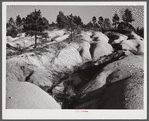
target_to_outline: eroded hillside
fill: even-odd
[[[55,109],[59,108],[64,109],[143,109],[143,97],[144,75],[143,63],[144,61],[144,40],[134,32],[130,32],[129,34],[121,34],[123,33],[109,31],[104,33],[100,32],[86,31],[82,31],[79,33],[74,33],[72,38],[70,36],[71,32],[64,30],[55,30],[51,31],[48,31],[49,39],[39,38],[37,48],[34,48],[34,37],[25,37],[23,33],[19,38],[12,39],[11,37],[7,37],[6,48],[7,55],[6,64],[6,99],[7,108],[29,108],[34,109],[43,108]],[[35,101],[34,105],[31,104]]]

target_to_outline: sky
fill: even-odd
[[[138,27],[143,27],[144,23],[144,7],[142,6],[105,6],[101,5],[103,6],[90,5],[92,6],[71,6],[73,5],[65,6],[59,6],[57,5],[53,6],[47,5],[49,6],[40,5],[42,6],[37,5],[31,6],[19,5],[13,6],[15,5],[11,5],[7,6],[7,16],[6,20],[9,21],[7,20],[11,17],[15,20],[17,15],[20,15],[21,18],[25,17],[30,13],[34,11],[35,9],[38,10],[40,9],[41,11],[42,16],[46,18],[50,22],[48,23],[56,22],[56,18],[59,12],[60,11],[61,11],[66,15],[71,15],[69,14],[80,16],[84,24],[86,24],[90,21],[91,21],[93,16],[94,16],[98,19],[101,15],[104,18],[109,18],[111,21],[112,23],[112,18],[114,14],[115,13],[116,13],[121,17],[123,14],[124,10],[128,8],[128,9],[132,11],[132,14],[135,20],[132,24],[135,28]]]

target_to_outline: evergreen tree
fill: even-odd
[[[7,33],[6,34],[7,36],[16,37],[18,33],[18,32],[15,22],[12,17],[8,20],[8,21],[6,25]]]
[[[104,28],[106,29],[110,29],[111,27],[111,23],[109,18],[105,18],[104,23]]]
[[[101,15],[98,19],[98,23],[100,27],[100,29],[103,29],[104,27],[104,20],[102,16]]]
[[[72,36],[74,35],[72,35],[74,30],[77,28],[77,24],[75,22],[75,18],[72,14],[68,16],[67,17],[67,21],[66,19],[67,23],[66,25],[68,30],[70,29],[71,33],[71,39],[72,41]]]
[[[128,25],[134,21],[131,11],[128,9],[127,8],[124,12],[124,14],[122,16],[122,20]]]
[[[93,16],[92,20],[94,28],[96,24],[96,22],[97,20],[95,16]]]
[[[12,25],[15,26],[15,22],[12,17],[10,19],[9,17],[8,24],[8,25]]]
[[[65,27],[66,27],[67,23],[67,18],[62,11],[59,11],[59,15],[57,15],[57,19],[56,20],[59,28],[61,29]]]
[[[22,20],[20,16],[18,15],[16,18],[16,24],[19,28],[22,24]]]
[[[26,23],[25,22],[25,18],[22,18],[22,24]]]
[[[39,35],[43,34],[43,31],[48,28],[46,27],[49,25],[47,20],[45,19],[47,18],[42,17],[40,10],[36,11],[36,8],[35,11],[30,13],[28,16],[27,14],[27,16],[24,20],[24,30],[26,34],[26,35],[35,36],[35,49],[37,45],[37,35]]]
[[[93,25],[91,21],[85,26],[89,29],[90,29],[94,26]]]
[[[112,20],[113,22],[112,26],[113,24],[115,27],[116,29],[117,27],[117,26],[119,23],[120,18],[119,18],[118,14],[115,13]]]
[[[75,22],[77,26],[82,24],[82,18],[81,20],[80,16],[75,16],[73,17],[74,19],[74,24]]]

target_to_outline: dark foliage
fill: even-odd
[[[131,24],[123,22],[121,22],[120,24],[119,22],[118,28],[119,30],[124,29],[128,29],[136,31],[135,30],[135,29]]]
[[[14,18],[10,18],[7,24],[6,25],[7,32],[6,35],[9,36],[13,37],[13,38],[17,36],[18,32],[17,27],[14,20],[12,19]]]
[[[57,16],[57,19],[56,19],[58,27],[61,29],[65,27],[66,27],[67,22],[67,18],[61,10]]]
[[[128,9],[127,8],[124,12],[124,15],[123,13],[122,19],[126,24],[131,23],[134,21],[131,11]]]
[[[111,27],[111,23],[109,18],[105,18],[104,23],[104,29],[110,29]]]
[[[66,29],[71,28],[72,29],[76,27],[81,26],[83,25],[82,18],[81,20],[80,16],[73,16],[72,14],[70,15],[64,15],[64,14],[61,10],[57,16],[57,20],[56,18],[57,25],[60,29],[64,28],[68,28]]]
[[[22,24],[22,20],[20,16],[18,15],[16,18],[16,24],[19,28]]]
[[[98,19],[98,24],[101,30],[104,28],[104,20],[102,16],[101,15]]]
[[[112,26],[113,24],[116,29],[119,23],[120,18],[119,18],[118,14],[115,13],[112,19],[113,23]]]
[[[28,15],[27,16],[24,20],[24,24],[23,28],[24,27],[23,29],[26,34],[26,35],[35,36],[35,49],[37,45],[37,35],[41,35],[45,29],[48,29],[49,25],[48,20],[46,18],[42,17],[40,10],[36,11],[35,9],[35,11],[31,13]]]
[[[18,32],[17,28],[15,26],[11,25],[10,24],[8,28],[7,26],[7,31],[6,36],[10,36],[14,38],[17,36]]]
[[[138,35],[144,38],[144,28],[143,27],[141,28],[137,27],[136,32]]]
[[[92,20],[94,28],[97,20],[95,16],[93,16]]]

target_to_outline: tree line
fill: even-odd
[[[134,21],[131,11],[128,9],[125,10],[123,15],[122,16],[121,20],[120,22],[120,18],[117,13],[113,14],[112,23],[109,18],[104,18],[101,16],[100,15],[98,19],[94,16],[93,16],[91,21],[90,21],[86,24],[84,24],[80,16],[75,16],[71,14],[70,15],[66,15],[61,11],[59,11],[59,15],[58,13],[56,20],[56,23],[52,22],[50,25],[47,19],[41,15],[41,11],[39,9],[38,12],[35,8],[35,11],[34,11],[29,14],[24,18],[21,18],[19,14],[16,18],[16,20],[13,20],[13,18],[9,18],[9,19],[6,25],[7,31],[7,36],[10,36],[15,37],[20,33],[25,32],[27,37],[27,35],[31,36],[35,36],[35,46],[36,48],[37,40],[37,36],[39,35],[47,37],[47,33],[44,33],[44,30],[48,30],[52,27],[55,27],[61,29],[66,29],[72,32],[75,30],[79,30],[78,31],[83,29],[88,30],[102,31],[112,29],[130,29],[136,31],[139,35],[143,37],[144,31],[144,29],[142,28],[137,27],[137,29],[134,28],[131,23]]]

